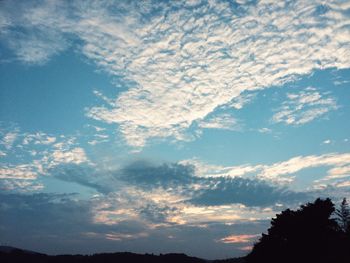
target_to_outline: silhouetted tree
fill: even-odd
[[[348,253],[344,249],[344,242],[337,223],[331,216],[335,210],[334,205],[330,199],[317,199],[314,203],[310,203],[301,206],[299,210],[293,211],[288,209],[277,215],[271,222],[271,226],[268,230],[268,234],[263,234],[258,243],[254,245],[252,252],[247,257],[247,263],[262,262],[299,262],[336,263],[350,262]]]
[[[348,234],[350,234],[350,210],[349,205],[345,197],[343,200],[341,204],[339,209],[336,210],[336,214],[338,217],[338,223],[342,231]]]

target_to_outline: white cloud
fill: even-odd
[[[326,140],[325,140],[321,143],[326,144],[330,144],[331,142],[332,141],[328,139]]]
[[[29,134],[24,137],[23,142],[24,145],[28,145],[30,143],[38,144],[47,145],[51,144],[55,142],[57,138],[53,136],[50,136],[42,132],[40,132],[33,134]]]
[[[345,165],[350,163],[350,153],[339,154],[335,153],[330,154],[318,155],[301,156],[297,156],[285,161],[265,166],[261,173],[258,174],[258,178],[261,178],[267,180],[277,181],[281,180],[292,181],[293,178],[289,178],[288,175],[294,174],[304,169],[311,168],[329,166],[333,166],[337,167]]]
[[[327,113],[338,108],[336,100],[327,93],[322,93],[313,88],[310,87],[299,93],[288,93],[287,96],[288,100],[283,102],[282,107],[278,111],[272,118],[274,122],[283,122],[289,125],[301,125],[312,121],[323,116]]]
[[[12,131],[7,133],[6,133],[0,142],[0,144],[4,145],[7,150],[11,149],[18,135],[18,131]]]
[[[336,80],[332,83],[336,86],[343,85],[349,83],[350,83],[350,81],[348,80]]]
[[[242,93],[244,94],[239,94],[241,95],[235,98],[234,98],[230,104],[233,108],[238,109],[238,110],[242,108],[247,104],[253,100],[256,96],[256,94],[246,94]]]
[[[196,159],[182,161],[181,163],[195,165],[197,176],[212,177],[244,177],[255,178],[279,184],[286,185],[293,183],[297,173],[305,169],[321,167],[330,167],[327,174],[321,179],[314,182],[317,184],[320,182],[328,181],[334,179],[343,178],[349,176],[350,154],[348,153],[332,153],[321,155],[297,156],[285,161],[273,163],[274,164],[249,164],[234,166],[222,166],[206,164]],[[305,189],[309,186],[305,185]]]
[[[264,209],[257,207],[247,207],[241,204],[220,205],[206,206],[192,205],[186,202],[190,195],[185,195],[175,191],[175,189],[167,190],[160,188],[153,189],[151,191],[133,187],[124,187],[122,191],[112,193],[106,196],[95,197],[93,209],[95,223],[110,225],[116,224],[126,220],[142,221],[152,228],[160,226],[179,225],[187,224],[192,225],[204,225],[209,222],[233,223],[243,220],[253,221],[261,219],[268,219],[275,215],[276,211],[272,208]],[[155,212],[159,211],[162,215],[163,219],[159,221],[153,221],[143,217],[142,212],[145,208],[150,206],[155,208]]]
[[[185,165],[193,165],[195,168],[196,176],[203,177],[233,177],[231,178],[245,176],[248,174],[253,173],[258,171],[263,167],[260,165],[248,165],[250,164],[235,166],[225,166],[208,164],[201,161],[197,159],[191,159],[187,160],[184,160],[178,163]]]
[[[273,131],[269,128],[264,127],[257,130],[261,133],[270,133]]]
[[[345,182],[341,182],[337,184],[336,183],[336,187],[350,187],[350,181],[343,181]]]
[[[337,28],[342,22],[332,18],[333,26],[325,22],[328,30],[322,31],[311,25],[319,20],[303,10],[314,7],[304,2],[299,2],[292,7],[295,17],[291,16],[289,8],[284,9],[272,3],[261,2],[259,6],[247,8],[247,16],[235,19],[228,6],[212,5],[214,13],[208,13],[208,7],[199,8],[194,15],[183,8],[176,12],[170,11],[168,17],[157,17],[150,21],[146,28],[134,27],[142,45],[134,46],[134,54],[126,54],[127,50],[121,50],[110,42],[103,44],[103,51],[94,41],[91,53],[88,49],[85,54],[103,64],[110,72],[118,74],[119,69],[115,65],[127,64],[126,71],[130,73],[126,76],[137,82],[137,86],[121,94],[116,100],[116,106],[107,107],[92,107],[89,116],[102,121],[119,124],[122,132],[129,144],[136,146],[142,146],[148,138],[171,136],[181,140],[181,134],[195,121],[203,120],[219,106],[231,103],[239,98],[244,91],[258,89],[280,84],[291,79],[292,75],[310,73],[314,68],[339,67],[349,67],[349,61],[340,54],[347,51],[331,35],[331,30]],[[303,117],[303,122],[313,119],[323,113],[314,111]],[[305,21],[310,31],[301,25],[296,25],[293,21]],[[228,19],[227,23],[222,22],[219,17],[215,15],[215,11]],[[106,56],[117,49],[122,56]],[[325,15],[324,19],[331,22],[331,18]],[[331,40],[327,43],[324,41],[328,36]],[[259,21],[254,19],[260,12]],[[274,54],[270,55],[269,50],[274,50]],[[238,103],[236,108],[243,107]]]
[[[128,234],[122,233],[110,232],[112,233],[109,233],[105,234],[105,238],[109,240],[117,241],[121,241],[127,239],[127,240],[132,239],[138,239],[149,236],[147,235],[149,234],[145,232],[137,233]]]
[[[255,235],[247,234],[243,234],[239,235],[233,235],[227,236],[218,240],[219,242],[231,244],[232,243],[252,243],[257,240],[258,237],[260,237],[260,234]]]
[[[333,68],[350,68],[349,18],[346,14],[347,7],[337,0],[327,1],[328,11],[323,14],[317,14],[317,8],[323,1],[304,1],[284,2],[264,0],[253,5],[241,0],[240,10],[236,10],[226,2],[211,1],[195,7],[187,7],[185,2],[158,3],[157,7],[151,3],[132,1],[128,3],[91,2],[87,1],[83,4],[49,1],[42,5],[33,6],[24,4],[16,11],[19,15],[7,15],[10,21],[3,23],[7,29],[10,46],[17,54],[18,58],[30,63],[45,62],[53,55],[66,48],[69,37],[80,40],[79,50],[99,67],[110,74],[123,77],[128,90],[121,93],[109,105],[91,107],[86,116],[106,123],[115,124],[128,144],[137,147],[143,147],[149,139],[171,137],[181,141],[190,139],[186,133],[193,123],[201,121],[222,105],[233,106],[239,109],[245,104],[241,97],[244,92],[262,89],[281,84],[318,69]],[[297,115],[293,120],[288,113],[274,118],[279,121],[301,124],[312,120],[335,108],[334,101],[322,99],[324,108],[316,107],[302,115]],[[18,38],[6,24],[13,24],[23,29],[24,35]],[[295,114],[289,104],[285,106]]]
[[[22,192],[27,192],[36,191],[40,190],[44,188],[43,184],[39,183],[36,182],[32,180],[28,180],[24,179],[25,180],[17,179],[13,180],[13,179],[8,180],[4,179],[2,180],[0,180],[0,189],[8,191],[14,190]]]
[[[37,175],[36,167],[32,165],[22,164],[18,165],[8,165],[10,166],[4,165],[4,166],[0,168],[0,179],[15,179],[32,180],[36,179]]]
[[[84,149],[80,148],[81,147],[77,147],[67,151],[55,150],[51,153],[50,158],[51,156],[52,160],[50,163],[50,166],[55,166],[59,164],[64,164],[68,163],[77,164],[88,162],[88,159],[85,153]]]
[[[11,41],[9,44],[12,49],[16,50],[16,54],[18,59],[23,62],[29,64],[43,64],[47,62],[53,56],[65,49],[67,45],[63,45],[62,42],[56,39],[60,37],[53,35],[49,40],[46,31],[45,34],[45,38],[43,41],[42,37],[30,36],[31,37],[25,36],[16,36],[16,41]]]
[[[350,177],[350,165],[346,166],[337,167],[333,168],[328,171],[329,177],[328,175],[327,179],[341,178],[346,177]]]
[[[27,64],[44,64],[53,56],[61,52],[67,48],[68,44],[67,39],[62,35],[65,25],[65,21],[62,10],[63,6],[59,2],[53,1],[42,1],[39,5],[34,4],[29,1],[22,2],[18,2],[14,5],[12,1],[3,1],[0,4],[0,9],[2,9],[3,18],[1,22],[0,29],[2,29],[2,39],[15,54],[17,59]]]
[[[238,120],[229,114],[219,114],[221,115],[211,116],[206,119],[202,120],[198,122],[198,127],[208,129],[222,129],[226,130],[237,131],[241,130],[241,125]]]
[[[29,190],[39,190],[44,186],[36,181],[41,176],[45,176],[50,175],[50,169],[63,164],[81,164],[92,165],[83,148],[78,147],[74,137],[57,136],[57,137],[42,132],[30,133],[22,133],[16,128],[12,131],[6,132],[1,142],[9,152],[3,154],[4,158],[1,163],[0,174],[0,186],[7,190],[15,189],[20,191]],[[15,162],[8,162],[7,157],[11,158],[15,157]]]

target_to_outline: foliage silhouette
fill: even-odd
[[[310,203],[301,206],[299,210],[293,211],[288,209],[277,215],[271,222],[271,226],[268,230],[268,234],[263,234],[258,243],[255,244],[252,251],[247,257],[247,263],[262,262],[300,262],[337,263],[350,262],[349,238],[339,227],[336,219],[332,216],[335,211],[334,205],[329,198],[324,200],[318,198],[314,203]]]
[[[346,199],[347,198],[344,198],[341,204],[339,209],[335,210],[337,211],[335,212],[338,217],[338,222],[340,229],[344,232],[348,234],[350,234],[350,210],[349,205]]]

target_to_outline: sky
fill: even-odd
[[[245,256],[269,225],[270,219],[286,208],[295,208],[318,197],[330,197],[336,204],[344,197],[350,197],[350,2],[345,0],[276,1],[272,0],[110,1],[16,1],[2,0],[0,4],[0,243],[51,254],[129,251],[140,253],[163,253],[176,252],[209,259]]]

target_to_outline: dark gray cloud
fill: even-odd
[[[188,184],[193,183],[194,179],[193,175],[194,173],[194,167],[190,165],[185,165],[174,163],[156,165],[143,161],[138,161],[128,165],[121,170],[119,175],[121,179],[131,183],[146,187],[166,187],[184,185]]]
[[[167,219],[170,214],[175,212],[177,211],[177,207],[170,207],[166,205],[165,206],[161,206],[154,204],[147,204],[147,205],[141,208],[139,212],[140,216],[144,218],[148,221],[155,223],[169,223]]]
[[[236,203],[240,203],[249,206],[266,206],[273,205],[278,202],[294,203],[305,199],[308,195],[307,193],[300,193],[292,191],[288,189],[272,185],[262,180],[254,179],[221,177],[211,178],[199,177],[195,175],[195,168],[191,165],[185,165],[173,163],[169,164],[155,165],[145,162],[135,162],[121,170],[120,179],[143,188],[150,189],[158,187],[169,188],[177,188],[183,193],[187,193],[190,197],[189,202],[198,205],[223,205]],[[199,189],[194,187],[194,185],[201,186]]]
[[[107,194],[115,191],[125,183],[137,186],[143,188],[152,188],[161,187],[166,188],[171,187],[175,187],[192,184],[196,178],[193,177],[194,171],[194,167],[190,165],[185,165],[174,163],[166,163],[159,165],[154,165],[145,161],[136,161],[120,169],[113,172],[109,172],[104,170],[97,170],[94,166],[71,164],[62,164],[49,170],[50,175],[59,180],[67,182],[73,182],[93,189],[102,194]]]
[[[207,189],[199,190],[190,202],[200,205],[223,205],[235,203],[241,203],[248,206],[266,206],[273,205],[278,202],[286,203],[291,203],[303,200],[307,197],[307,193],[298,193],[287,189],[274,186],[262,181],[240,178],[215,178],[211,179],[205,179],[201,182],[211,186]]]
[[[104,181],[106,174],[104,173],[102,174],[97,172],[93,167],[89,166],[85,166],[74,164],[62,164],[49,170],[50,175],[57,179],[67,182],[73,182],[83,186],[85,186],[93,189],[100,193],[107,194],[113,190],[113,185],[110,181],[108,183]],[[113,178],[108,178],[109,180]]]
[[[60,244],[60,240],[73,240],[77,238],[77,234],[84,231],[84,226],[89,225],[91,216],[88,203],[81,201],[77,202],[72,200],[72,195],[62,195],[42,194],[25,195],[15,194],[0,194],[0,209],[1,243],[18,244],[22,246],[29,247],[33,244],[40,243],[44,240],[49,241],[54,239]]]

